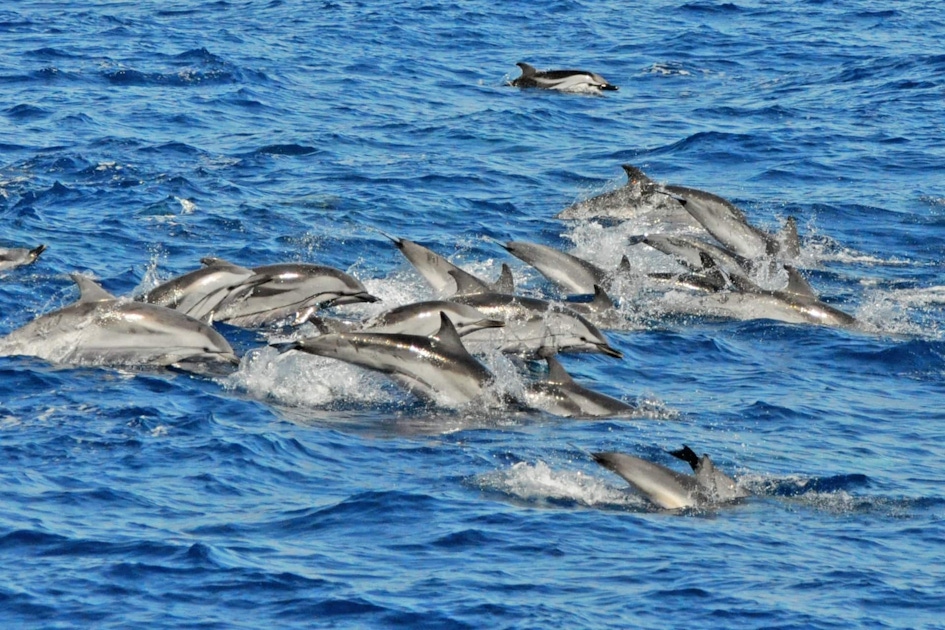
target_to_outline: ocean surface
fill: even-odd
[[[206,378],[166,371],[60,367],[29,357],[0,357],[0,626],[7,628],[393,628],[945,628],[945,74],[945,14],[935,2],[805,1],[499,2],[120,1],[103,3],[17,1],[0,7],[0,246],[49,246],[37,263],[0,275],[0,335],[77,298],[69,273],[90,274],[116,295],[137,295],[215,255],[248,267],[292,260],[331,265],[354,274],[383,302],[344,311],[358,316],[431,296],[431,290],[384,234],[415,240],[487,279],[509,262],[522,292],[556,298],[556,289],[494,242],[525,240],[552,245],[613,268],[624,254],[639,269],[659,268],[655,253],[629,241],[647,225],[554,219],[568,205],[624,185],[623,163],[637,165],[655,180],[711,191],[736,203],[756,226],[775,232],[789,215],[798,218],[804,273],[825,301],[868,324],[865,331],[674,313],[629,291],[618,295],[622,323],[604,332],[625,356],[567,355],[561,360],[579,383],[644,408],[641,418],[577,420],[491,406],[438,407],[412,396],[386,377],[327,359],[275,351],[257,333],[222,327],[243,360],[232,377]],[[709,455],[753,495],[733,505],[676,512],[658,511],[588,454],[613,449],[682,469],[666,452],[684,444]],[[621,89],[601,97],[509,88],[520,60],[542,68],[581,68],[599,73]],[[495,355],[488,363],[512,391],[534,377]]]

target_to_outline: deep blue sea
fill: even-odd
[[[528,240],[558,247],[612,268],[623,255],[644,268],[656,259],[628,241],[641,225],[554,219],[563,207],[625,184],[622,164],[635,164],[656,180],[710,191],[734,201],[756,225],[774,232],[789,214],[798,218],[804,271],[825,300],[869,324],[872,332],[668,314],[631,294],[619,295],[624,324],[606,332],[625,359],[578,354],[561,359],[580,383],[647,409],[641,418],[583,421],[534,412],[431,407],[377,373],[298,353],[278,354],[253,332],[223,329],[243,359],[236,374],[224,378],[56,366],[29,357],[0,357],[0,626],[7,628],[390,628],[919,628],[945,627],[945,49],[945,14],[937,2],[710,0],[500,2],[182,1],[50,2],[16,0],[0,7],[0,246],[49,246],[37,263],[0,276],[0,335],[76,299],[69,273],[91,274],[116,295],[136,295],[215,256],[248,266],[297,260],[332,265],[359,277],[385,308],[430,297],[431,290],[382,233],[412,239],[487,278],[508,261],[523,291],[552,297],[554,288],[491,240]],[[735,505],[676,513],[655,510],[587,452],[616,449],[676,467],[666,452],[684,444],[707,453],[754,495]],[[598,72],[621,89],[599,97],[512,88],[519,60],[543,68],[580,68]],[[494,356],[491,365],[512,389],[529,378]]]

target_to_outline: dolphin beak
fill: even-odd
[[[619,87],[615,85],[609,84],[605,84],[600,87],[601,90],[612,91],[618,91]]]
[[[487,319],[482,319],[467,326],[466,329],[459,333],[461,337],[471,333],[477,330],[493,328],[505,327],[505,322],[501,320]]]
[[[360,303],[370,303],[379,302],[381,299],[365,292],[355,293],[357,294],[343,295],[328,302],[330,306],[346,305]]]
[[[607,355],[621,360],[624,356],[622,352],[605,343],[599,343],[595,344],[600,350],[603,353]]]

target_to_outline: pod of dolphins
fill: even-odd
[[[552,301],[516,293],[511,267],[505,263],[496,282],[481,279],[415,242],[386,235],[429,285],[438,299],[400,305],[358,322],[325,315],[326,309],[378,301],[355,276],[325,265],[292,263],[245,267],[217,258],[203,258],[201,266],[133,298],[116,298],[87,277],[72,275],[80,293],[76,302],[41,316],[0,339],[0,356],[30,355],[57,364],[181,369],[192,373],[221,374],[240,364],[236,353],[214,323],[269,332],[282,325],[317,332],[270,343],[282,352],[299,352],[333,358],[387,374],[412,392],[439,404],[458,406],[482,398],[496,378],[475,356],[498,351],[525,361],[545,361],[547,378],[527,384],[519,399],[507,403],[570,418],[631,417],[639,415],[637,407],[578,384],[556,358],[563,353],[597,353],[619,360],[623,356],[602,331],[621,319],[609,292],[625,277],[641,278],[647,290],[683,292],[693,312],[744,319],[765,318],[788,322],[858,328],[855,318],[821,301],[794,265],[800,250],[795,220],[789,218],[781,234],[771,235],[751,225],[738,207],[714,194],[682,186],[657,183],[631,164],[623,166],[629,180],[625,186],[569,206],[556,219],[623,221],[647,216],[666,229],[630,238],[628,247],[649,247],[674,260],[679,272],[639,274],[624,256],[617,268],[606,270],[589,261],[542,244],[520,241],[499,244],[511,255],[531,266],[567,296],[594,296],[584,301]],[[690,464],[692,476],[631,455],[611,452],[592,453],[593,460],[619,475],[657,507],[672,509],[723,504],[745,496],[734,480],[715,468],[710,458],[685,447],[670,454]],[[510,86],[584,93],[618,90],[598,74],[576,70],[539,71],[521,62],[522,73]],[[0,272],[34,263],[46,247],[0,249]],[[754,278],[787,277],[779,288],[762,287]]]

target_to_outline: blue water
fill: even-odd
[[[214,255],[248,266],[296,260],[334,265],[356,275],[388,306],[429,297],[429,289],[379,230],[420,242],[487,278],[509,261],[524,290],[554,296],[553,288],[486,238],[531,240],[560,247],[612,267],[625,252],[639,266],[654,260],[626,242],[640,226],[554,220],[564,206],[624,184],[621,163],[635,163],[657,180],[713,191],[738,203],[756,225],[775,231],[788,214],[799,218],[805,270],[826,300],[867,322],[874,332],[664,315],[623,294],[626,325],[607,333],[626,358],[565,356],[566,367],[580,382],[648,409],[640,420],[575,421],[519,411],[434,408],[377,375],[314,357],[276,356],[254,333],[224,330],[244,358],[236,376],[216,380],[169,373],[64,368],[23,357],[0,358],[0,619],[2,627],[753,627],[758,628],[945,627],[945,105],[945,18],[937,3],[903,0],[880,10],[865,0],[616,3],[563,0],[538,7],[529,2],[174,2],[52,3],[21,0],[0,10],[0,246],[50,246],[37,263],[0,277],[0,334],[75,299],[70,272],[90,273],[116,295],[138,294]],[[673,465],[665,451],[685,443],[708,453],[755,495],[739,505],[681,514],[656,512],[585,452],[615,449]],[[601,98],[505,87],[519,62],[594,70],[621,88]],[[490,358],[506,384],[525,382],[509,363]]]

